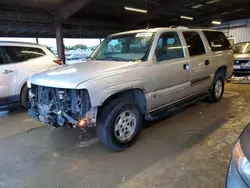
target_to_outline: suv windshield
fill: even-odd
[[[153,37],[153,33],[151,32],[141,32],[139,33],[135,33],[122,35],[118,35],[110,37],[104,40],[97,49],[93,52],[89,58],[93,60],[104,60],[125,61],[135,61],[144,60],[147,58],[149,47]]]
[[[250,43],[238,43],[240,44],[235,44],[232,49],[233,49],[234,53],[237,54],[246,54],[250,53]]]

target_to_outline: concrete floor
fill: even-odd
[[[110,188],[115,187],[128,188],[197,187],[224,187],[227,169],[233,147],[239,135],[250,119],[250,85],[228,83],[226,87],[225,95],[222,101],[216,104],[209,104],[204,102],[189,106],[162,120],[153,123],[142,131],[136,143],[129,149],[120,153],[112,153],[102,146],[96,137],[94,129],[83,130],[62,128],[55,129],[44,125],[31,119],[24,110],[19,109],[11,112],[8,116],[0,119],[0,188],[7,188]]]

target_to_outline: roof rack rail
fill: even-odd
[[[177,28],[188,29],[188,27],[184,26],[170,26],[170,28]]]
[[[214,30],[212,28],[206,27],[190,27],[190,29],[211,29]]]

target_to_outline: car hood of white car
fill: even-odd
[[[43,86],[59,88],[64,88],[73,89],[77,87],[80,83],[96,78],[104,76],[110,74],[115,74],[123,71],[127,71],[128,69],[135,68],[137,63],[133,62],[106,61],[87,61],[89,62],[84,62],[76,64],[70,65],[63,65],[59,67],[49,69],[43,72],[39,73],[36,74],[31,77],[29,81],[33,84]]]

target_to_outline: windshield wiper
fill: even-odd
[[[117,57],[104,57],[103,60],[108,59],[118,61],[126,61],[124,59]]]

